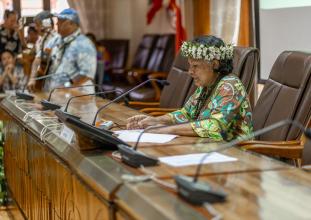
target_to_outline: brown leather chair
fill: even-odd
[[[113,74],[114,72],[125,68],[127,60],[129,47],[129,40],[123,39],[106,39],[98,41],[100,42],[98,43],[103,46],[107,49],[110,54],[111,58],[111,61],[110,68],[105,70],[105,74],[106,73],[110,75],[112,79],[116,78],[117,76]]]
[[[249,95],[252,94],[252,97],[250,98],[252,106],[253,107],[255,103],[255,99],[256,93],[253,91],[256,91],[257,73],[258,64],[259,60],[259,51],[257,48],[247,47],[234,47],[233,69],[233,71],[232,72],[236,74],[241,80],[246,90]],[[186,101],[192,95],[197,87],[195,85],[193,81],[191,88],[189,90]]]
[[[269,78],[266,82],[263,90],[253,112],[254,130],[258,130],[277,122],[286,119],[296,120],[305,126],[307,126],[311,113],[311,53],[292,51],[285,51],[279,55],[272,68]],[[256,138],[256,141],[245,142],[241,145],[246,149],[251,150],[272,156],[277,156],[295,159],[301,158],[302,150],[302,144],[300,141],[302,131],[296,127],[288,125],[272,131]]]
[[[168,72],[173,62],[174,58],[174,43],[175,35],[171,34],[164,34],[159,37],[156,44],[155,48],[152,50],[150,58],[146,69],[136,69],[128,72],[128,83],[126,86],[122,85],[118,86],[115,87],[122,92],[126,91],[135,85],[143,81],[148,79],[148,75],[154,72]],[[140,89],[133,92],[130,96],[136,101],[148,101],[155,100],[154,93],[147,93],[144,89]],[[149,88],[151,87],[149,84]]]
[[[139,108],[146,108],[141,111],[148,113],[155,111],[157,112],[173,110],[182,107],[192,81],[192,79],[187,71],[189,67],[188,63],[187,58],[183,57],[179,52],[174,61],[173,65],[168,75],[164,72],[159,72],[153,73],[148,76],[151,78],[166,78],[170,83],[170,85],[163,87],[162,93],[156,83],[153,84],[154,88],[152,89],[144,88],[145,92],[151,92],[156,93],[160,98],[160,102],[129,102],[130,107]]]
[[[131,67],[128,69],[115,69],[112,71],[112,75],[114,75],[118,80],[117,84],[120,83],[124,83],[124,79],[126,82],[127,74],[128,72],[137,69],[146,69],[151,56],[153,50],[160,35],[156,34],[145,34],[142,38],[142,39],[135,53]]]

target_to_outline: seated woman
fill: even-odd
[[[0,78],[0,90],[1,92],[5,92],[7,90],[11,90],[22,89],[25,84],[27,79],[24,75],[23,69],[21,65],[16,65],[16,60],[14,55],[12,51],[7,50],[3,52],[2,51],[1,57]]]
[[[189,69],[189,73],[198,87],[192,96],[191,96],[182,109],[176,111],[159,117],[154,117],[143,115],[134,116],[128,119],[127,129],[143,129],[149,126],[162,125],[177,125],[165,128],[152,130],[152,132],[159,133],[168,133],[189,136],[197,136],[209,138],[215,141],[229,141],[251,133],[253,128],[252,123],[252,114],[250,104],[244,87],[239,78],[235,75],[231,73],[233,68],[233,46],[229,44],[227,45],[220,39],[214,36],[202,36],[190,41],[184,42],[181,48],[181,52],[183,56],[187,57],[190,65]],[[185,124],[176,126],[181,123]]]

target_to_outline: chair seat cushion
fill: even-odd
[[[151,88],[141,88],[143,89],[139,89],[130,93],[129,96],[130,100],[137,101],[144,101],[142,102],[154,101],[155,97],[155,91]]]

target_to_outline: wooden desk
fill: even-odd
[[[151,182],[134,184],[123,183],[122,174],[142,174],[141,170],[130,168],[111,158],[111,152],[100,150],[89,152],[81,152],[76,148],[76,144],[69,145],[59,137],[58,132],[45,135],[40,135],[44,127],[53,123],[58,123],[56,119],[43,120],[34,118],[29,120],[22,121],[27,112],[39,109],[39,105],[16,103],[14,98],[2,100],[1,106],[8,118],[5,125],[6,136],[5,151],[5,165],[8,184],[14,198],[27,218],[33,219],[114,219],[116,215],[118,219],[183,219],[202,219],[212,215],[203,208],[196,208],[179,199],[176,195]],[[234,149],[222,152],[238,158],[238,162],[223,164],[204,165],[202,171],[202,178],[214,178],[233,175],[250,176],[255,174],[268,173],[272,170],[291,170],[289,166],[264,157]],[[179,137],[172,142],[164,145],[151,146],[150,144],[140,144],[140,149],[146,153],[158,156],[203,152],[211,148],[211,145],[196,146],[179,144],[201,142],[200,138]],[[73,102],[69,109],[71,113],[81,116],[84,121],[91,122],[98,107],[107,102],[98,98],[82,98]],[[137,114],[139,112],[117,104],[113,104],[100,114],[100,117],[116,122],[120,125],[124,125],[128,117]],[[175,169],[161,164],[159,167],[147,168],[166,181],[172,181],[171,177],[177,173],[192,175],[195,167],[188,167],[184,169]],[[65,92],[63,95],[53,96],[56,103],[64,103]],[[252,186],[252,181],[257,181],[255,177],[244,183],[244,187]],[[45,112],[44,116],[53,116],[53,112]],[[46,95],[42,94],[36,98],[36,102]],[[215,185],[223,186],[216,181]]]
[[[207,182],[216,189],[221,189],[228,194],[226,202],[211,205],[212,211],[200,206],[192,206],[177,197],[175,193],[171,190],[167,190],[153,182],[149,182],[132,184],[124,184],[117,193],[117,197],[115,201],[118,207],[120,219],[130,216],[136,219],[157,219],[157,216],[169,216],[168,219],[191,219],[187,213],[188,208],[196,210],[201,215],[193,217],[201,220],[202,216],[209,218],[218,214],[225,219],[268,219],[286,219],[290,220],[295,219],[311,219],[310,209],[311,199],[311,174],[294,168],[288,170],[259,172],[239,173],[201,177],[199,180]],[[165,180],[170,183],[174,183],[173,180]],[[150,214],[151,210],[159,212]],[[143,202],[144,206],[140,206]]]

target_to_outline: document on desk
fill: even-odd
[[[193,154],[181,155],[174,156],[162,157],[158,158],[161,162],[166,164],[170,166],[179,167],[183,166],[198,165],[201,161],[201,159],[207,154],[201,153],[197,154]],[[228,156],[215,152],[211,153],[210,153],[204,161],[203,164],[217,163],[230,162],[237,161],[237,158],[232,157]]]
[[[144,133],[141,138],[139,142],[152,143],[166,143],[174,139],[178,135],[162,134],[148,133]],[[136,142],[140,134],[143,130],[121,130],[119,131],[115,131],[114,133],[118,135],[118,138],[125,142]]]

